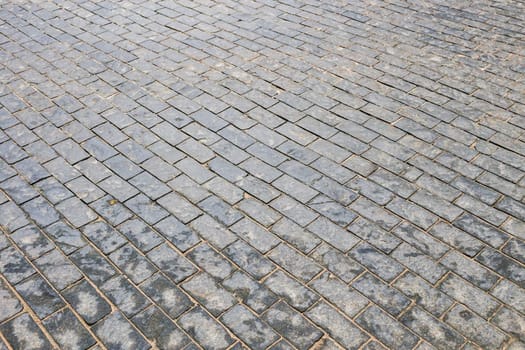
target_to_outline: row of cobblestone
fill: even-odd
[[[201,0],[79,0],[16,0],[0,4],[0,349],[362,349],[523,349],[525,342],[525,5],[518,1],[433,1]]]

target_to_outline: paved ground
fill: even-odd
[[[228,0],[12,1],[0,4],[0,349],[147,349],[267,349],[524,349],[525,335],[525,3],[518,1],[403,1]]]

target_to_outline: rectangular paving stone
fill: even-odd
[[[319,216],[314,211],[310,209],[305,205],[302,204],[288,196],[283,194],[269,203],[271,207],[298,224],[303,227],[307,225]]]
[[[456,202],[459,206],[458,207],[424,190],[418,190],[410,199],[410,200],[437,215],[450,222],[454,221],[457,217],[463,213],[461,206]]]
[[[418,338],[396,320],[391,317],[376,306],[372,306],[367,309],[362,314],[357,317],[356,322],[369,332],[390,349],[403,349],[412,348],[418,343]]]
[[[324,302],[320,302],[307,312],[305,315],[322,328],[327,331],[328,334],[347,349],[356,349],[366,341],[369,337],[345,318],[336,310]]]
[[[232,232],[226,229],[223,225],[216,221],[208,215],[205,214],[192,221],[189,225],[192,229],[196,231],[199,235],[210,242],[211,244],[220,249],[224,248],[228,245],[234,242],[238,238]]]
[[[454,248],[457,249],[467,256],[472,257],[476,255],[485,245],[482,241],[479,240],[475,237],[469,234],[450,225],[443,222],[439,222],[429,230],[430,234],[435,237],[450,245]]]
[[[363,269],[358,263],[344,254],[326,244],[321,244],[309,255],[320,264],[325,267],[331,272],[347,283],[349,282],[361,273]]]
[[[111,307],[91,285],[86,280],[82,280],[81,282],[63,291],[62,294],[67,301],[73,308],[84,320],[89,325],[93,324],[111,312]]]
[[[173,348],[182,348],[190,342],[189,337],[183,333],[181,329],[177,326],[156,307],[151,307],[134,316],[131,320],[149,340],[154,341],[157,347],[166,349]]]
[[[77,249],[83,247],[88,243],[82,238],[81,232],[67,225],[64,222],[60,221],[45,228],[45,232],[54,240],[55,244],[61,248],[64,253],[69,254]]]
[[[168,279],[159,273],[149,278],[140,286],[141,290],[172,318],[174,319],[192,307],[193,305],[189,297],[185,295],[181,289]]]
[[[76,228],[78,228],[96,219],[98,217],[93,210],[92,210],[85,204],[75,197],[65,200],[54,207]]]
[[[261,279],[269,273],[274,270],[275,267],[268,258],[263,255],[242,240],[238,240],[226,247],[223,251],[231,260],[251,275],[257,279]]]
[[[453,222],[454,226],[455,226],[467,232],[492,246],[496,248],[500,247],[509,238],[506,234],[500,230],[488,224],[474,216],[470,214],[465,214]]]
[[[455,305],[446,315],[444,321],[448,323],[468,338],[472,340],[483,348],[499,348],[506,341],[507,337],[500,331],[472,312],[468,309],[461,305]]]
[[[64,302],[60,297],[42,277],[38,275],[35,275],[15,285],[16,290],[21,296],[23,299],[31,308],[40,319],[42,319],[64,306]]]
[[[307,254],[322,241],[314,235],[309,232],[301,227],[290,220],[283,218],[272,226],[272,232],[304,253]]]
[[[395,226],[401,221],[399,219],[382,208],[374,204],[370,201],[363,198],[359,198],[350,205],[350,209],[354,210],[359,214],[368,219],[376,223],[382,227],[389,230]]]
[[[395,259],[433,284],[439,280],[446,272],[446,269],[441,265],[425,254],[414,247],[406,243],[402,243],[391,253],[391,257]]]
[[[402,311],[410,305],[410,300],[401,293],[387,285],[372,275],[370,274],[365,274],[360,277],[351,283],[351,286],[373,301],[376,304],[383,307],[388,312],[394,316],[398,316]]]
[[[206,199],[202,201],[198,204],[199,207],[213,217],[225,225],[229,226],[240,220],[242,218],[242,214],[233,208],[229,206],[223,201],[217,197],[211,196]]]
[[[400,198],[394,198],[386,207],[386,208],[411,222],[425,230],[426,230],[435,223],[438,219],[438,217],[417,205],[411,202],[404,200]]]
[[[500,305],[496,300],[483,292],[482,290],[475,287],[471,284],[451,273],[439,284],[440,290],[457,300],[463,303],[483,317],[487,319],[497,310]]]
[[[509,333],[514,336],[518,337],[522,342],[524,338],[524,333],[525,319],[519,314],[517,312],[503,306],[492,319],[492,323],[494,324],[504,331]],[[519,349],[519,343],[518,346]]]
[[[158,231],[178,248],[182,251],[185,251],[197,244],[201,239],[187,226],[182,223],[173,216],[169,216],[156,224],[154,226]]]
[[[204,184],[204,187],[231,205],[235,204],[244,198],[244,191],[236,186],[225,180],[219,177],[216,177]]]
[[[265,321],[280,334],[296,347],[301,350],[310,348],[322,335],[322,333],[300,314],[292,309],[283,302],[279,302],[270,308],[263,316]]]
[[[350,317],[354,316],[361,310],[368,305],[369,301],[351,288],[346,285],[334,276],[329,273],[323,273],[322,275],[310,282],[310,286],[331,303],[333,304],[345,314]]]
[[[455,251],[451,251],[440,260],[440,263],[460,276],[474,284],[480,288],[488,291],[499,279],[499,277],[478,263],[467,258]]]
[[[525,293],[523,289],[519,287],[515,284],[506,280],[502,280],[492,291],[491,294],[508,305],[523,313],[525,309]]]
[[[416,307],[414,307],[400,317],[400,321],[406,326],[425,339],[431,344],[435,346],[438,349],[444,349],[459,348],[466,340],[457,332],[445,324],[424,311]]]
[[[88,348],[96,343],[95,339],[91,335],[82,325],[73,313],[67,308],[52,315],[43,322],[44,326],[61,348],[79,348],[83,349]]]
[[[236,305],[221,316],[221,321],[227,326],[252,349],[265,349],[279,338],[278,334],[273,331],[271,327],[264,323],[244,307],[240,305]]]
[[[10,345],[15,348],[34,349],[40,349],[51,348],[52,346],[50,342],[32,318],[26,312],[0,326],[0,330]]]
[[[11,235],[11,238],[24,253],[24,255],[30,259],[35,259],[52,250],[54,247],[53,243],[35,226],[29,225],[18,230]]]
[[[278,300],[275,294],[270,291],[266,286],[254,280],[244,273],[239,271],[236,271],[222,282],[222,285],[239,299],[256,312],[261,313],[264,311]]]
[[[75,263],[80,270],[96,284],[99,285],[116,274],[117,272],[109,262],[101,255],[90,246],[88,245],[78,250],[70,255],[71,260]]]
[[[353,258],[365,266],[380,277],[387,281],[391,281],[403,271],[404,267],[388,256],[383,254],[367,243],[361,243],[349,252],[349,256]]]
[[[310,280],[323,269],[314,261],[300,254],[296,251],[285,244],[281,243],[268,254],[267,256],[271,259],[278,265],[282,267],[294,276],[305,282]]]
[[[181,327],[196,340],[203,348],[211,350],[222,350],[227,348],[234,343],[234,341],[221,324],[216,321],[212,318],[200,307],[196,307],[191,310],[180,318],[178,322]]]
[[[112,252],[126,243],[126,239],[110,226],[107,223],[99,221],[99,222],[92,223],[86,226],[82,229],[83,234],[99,248],[104,254],[108,254]]]
[[[131,324],[119,311],[113,313],[102,321],[96,324],[93,328],[94,332],[106,347],[115,348],[127,348],[148,349],[151,347],[143,337]]]
[[[74,264],[56,249],[55,249],[50,252],[42,256],[34,261],[34,264],[41,270],[44,275],[55,288],[60,291],[61,290],[82,278],[81,274]]]
[[[525,263],[525,257],[523,254],[524,248],[524,242],[514,238],[511,238],[505,245],[502,251],[506,254],[514,258],[522,263]]]
[[[180,282],[197,271],[197,269],[183,256],[165,244],[162,245],[150,251],[147,256],[154,264],[176,283]]]
[[[307,227],[310,231],[314,233],[320,238],[324,241],[330,244],[343,252],[346,252],[358,243],[359,239],[349,231],[343,229],[326,219],[321,217],[317,219],[309,225]]]
[[[23,309],[22,305],[20,301],[13,293],[9,288],[7,283],[2,280],[0,282],[0,299],[2,303],[2,308],[0,311],[0,322],[3,322],[7,320],[12,317]]]
[[[150,305],[150,303],[141,292],[122,275],[118,275],[104,282],[100,287],[101,291],[110,299],[112,303],[116,305],[121,312],[128,318],[132,317],[143,309]]]
[[[206,243],[204,243],[191,250],[186,256],[191,259],[195,264],[208,273],[213,277],[221,280],[225,278],[235,271],[235,267],[223,256],[214,250],[211,246]]]
[[[489,268],[495,272],[516,283],[523,288],[525,287],[525,270],[523,266],[512,259],[494,250],[489,248],[485,248],[476,258],[476,260],[485,266]]]
[[[420,277],[412,273],[406,273],[394,282],[394,287],[400,290],[400,291],[411,299],[415,300],[417,304],[421,306],[435,316],[438,317],[444,313],[453,303],[453,299],[437,289]]]
[[[317,295],[300,283],[293,279],[283,272],[278,270],[266,279],[264,283],[270,290],[282,298],[293,307],[300,311],[304,311],[314,304],[319,298]]]

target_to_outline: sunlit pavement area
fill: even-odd
[[[272,0],[239,1],[217,0],[30,1],[6,0],[0,4],[0,349],[419,349],[525,349],[525,3],[521,1],[364,0],[360,1]]]

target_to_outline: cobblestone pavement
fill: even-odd
[[[446,1],[365,0],[359,1],[273,0],[110,0],[48,1],[4,0],[0,10],[0,349],[342,349],[525,349],[525,3],[521,1],[458,0]]]

